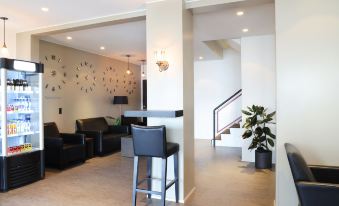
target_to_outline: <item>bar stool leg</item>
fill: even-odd
[[[148,191],[151,191],[152,189],[152,179],[151,181],[152,175],[152,157],[148,157],[147,160],[147,178],[150,178],[147,181]],[[151,194],[148,194],[147,196],[150,200],[151,198]]]
[[[133,181],[133,196],[132,205],[135,206],[136,206],[137,194],[137,190],[136,192],[138,181],[138,168],[139,158],[140,157],[136,156],[134,158],[134,166]]]
[[[175,153],[174,156],[174,177],[176,181],[175,182],[175,193],[176,203],[180,202],[179,201],[179,168],[178,153]]]
[[[162,174],[161,187],[161,191],[162,195],[161,196],[162,206],[165,206],[166,196],[166,188],[167,172],[167,158],[163,158],[162,161]]]

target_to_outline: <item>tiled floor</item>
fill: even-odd
[[[4,193],[0,193],[0,206],[7,206],[76,206],[131,206],[131,193],[133,163],[132,159],[120,157],[120,153],[117,153],[106,157],[91,159],[82,165],[65,170],[61,172],[54,170],[48,170],[44,180]],[[214,150],[210,146],[208,141],[200,140],[196,142],[195,150],[196,154],[196,191],[184,205],[192,206],[273,206],[275,190],[274,173],[270,170],[255,170],[253,164],[240,162],[240,149],[232,148],[218,148]],[[144,198],[140,198],[137,205],[159,205],[159,201],[156,200],[148,201]],[[172,206],[183,205],[168,202],[167,205]]]

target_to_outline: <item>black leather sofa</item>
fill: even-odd
[[[121,115],[121,125],[126,126],[127,126],[129,130],[129,134],[131,134],[131,127],[132,123],[134,125],[144,126],[147,126],[147,124],[141,121],[140,120],[138,117],[126,117],[123,115]]]
[[[45,156],[45,160],[46,166],[56,167],[60,169],[63,169],[73,163],[85,162],[86,158],[85,147],[85,138],[83,134],[78,134],[60,133],[57,126],[53,121],[48,123],[44,123],[44,136]]]
[[[299,198],[300,204],[302,206],[335,206],[339,205],[339,167],[325,166],[308,166],[305,161],[298,149],[294,146],[292,144],[286,143],[285,146],[289,163]]]
[[[129,135],[129,131],[127,126],[109,126],[106,121],[104,117],[81,119],[76,120],[77,133],[84,134],[88,138],[94,138],[94,154],[101,156],[121,149],[121,137]]]

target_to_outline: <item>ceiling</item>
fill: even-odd
[[[131,63],[137,64],[141,64],[141,60],[146,59],[146,21],[136,21],[132,22],[90,29],[83,30],[64,33],[43,37],[42,39],[50,42],[72,47],[78,49],[85,51],[98,54],[119,60],[126,61],[126,57],[123,55],[130,54],[133,56],[130,59]],[[68,36],[72,37],[72,41],[67,39]],[[103,50],[99,49],[102,46],[106,48]]]
[[[144,9],[146,0],[126,0],[122,1],[114,0],[98,0],[94,1],[86,0],[29,0],[0,0],[0,16],[6,16],[10,19],[7,23],[9,34],[13,35],[18,32],[36,29],[42,27],[61,24],[106,16],[114,14]],[[210,7],[205,9],[193,9],[194,17],[194,48],[196,61],[201,55],[205,60],[221,58],[214,54],[208,46],[203,42],[214,40],[219,40],[239,38],[246,36],[269,34],[274,33],[274,5],[271,0],[252,0],[244,2],[251,2],[256,1],[256,5],[243,3],[235,4],[231,4],[227,6]],[[45,40],[82,50],[122,60],[127,60],[121,55],[128,54],[136,55],[131,59],[132,63],[141,63],[137,61],[145,58],[146,54],[146,30],[145,21],[139,21],[120,24],[98,28],[76,31],[44,37]],[[235,14],[239,9],[246,13],[240,17]],[[48,7],[50,11],[46,12],[41,11],[41,7]],[[244,27],[250,30],[246,33],[241,32]],[[73,40],[67,40],[66,36],[72,36]],[[104,46],[106,50],[100,50],[100,46]]]
[[[1,16],[7,16],[10,20],[8,22],[8,26],[17,30],[18,32],[30,30],[42,27],[60,24],[82,20],[101,17],[110,15],[138,10],[144,8],[145,2],[147,0],[125,0],[121,1],[115,0],[0,0],[0,12]],[[49,12],[43,12],[40,8],[45,7],[49,8]]]
[[[204,42],[216,40],[234,39],[238,39],[243,37],[260,35],[271,34],[275,34],[275,14],[274,3],[264,3],[257,5],[237,5],[227,8],[217,8],[213,11],[203,12],[194,12],[194,48],[196,61],[200,55],[206,59],[217,59],[221,57],[214,54]],[[241,16],[236,15],[237,11],[243,11],[245,15]],[[247,27],[248,32],[244,33],[242,30]]]

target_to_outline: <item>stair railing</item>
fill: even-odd
[[[216,134],[225,129],[231,126],[235,123],[239,122],[241,120],[241,116],[236,116],[232,121],[225,124],[221,127],[219,124],[219,113],[226,109],[229,105],[240,97],[242,96],[242,89],[241,89],[235,93],[230,97],[214,108],[213,113],[213,147],[215,147],[216,138]]]

